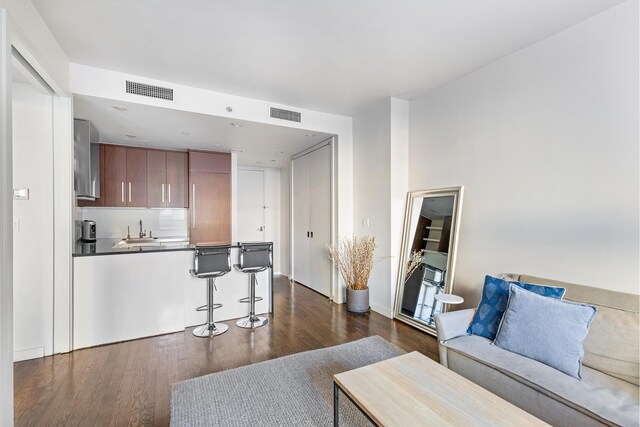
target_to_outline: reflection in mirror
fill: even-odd
[[[455,245],[458,217],[461,201],[461,188],[453,188],[409,193],[405,221],[401,267],[396,303],[396,317],[431,333],[435,333],[434,315],[443,311],[445,307],[435,298],[439,294],[452,293],[452,273],[455,257]]]

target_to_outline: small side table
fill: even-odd
[[[463,298],[459,296],[451,294],[446,294],[443,293],[435,295],[435,299],[443,304],[455,305],[460,304],[464,302]]]

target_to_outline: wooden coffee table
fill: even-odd
[[[548,425],[533,416],[436,362],[417,352],[412,352],[391,359],[342,373],[333,376],[334,388],[334,426],[339,426],[339,391],[343,392],[374,424],[382,426],[404,426],[446,425],[527,426]]]

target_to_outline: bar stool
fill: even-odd
[[[199,278],[207,279],[207,304],[196,308],[196,311],[207,311],[207,323],[197,327],[193,331],[193,335],[200,337],[212,337],[222,334],[228,330],[228,325],[214,322],[213,317],[214,310],[222,307],[222,304],[215,304],[214,301],[215,279],[224,275],[231,271],[231,263],[230,259],[231,247],[227,246],[205,247],[196,247],[194,258],[194,268],[190,271],[193,276]]]
[[[239,243],[240,251],[239,258],[240,264],[234,266],[237,270],[250,275],[250,296],[239,300],[241,302],[250,304],[250,312],[248,317],[240,319],[236,323],[240,328],[255,329],[268,323],[268,319],[261,316],[256,316],[255,311],[255,303],[264,299],[255,295],[255,288],[257,283],[256,274],[272,267],[272,243]]]

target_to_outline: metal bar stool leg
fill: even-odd
[[[207,309],[207,323],[198,327],[193,330],[193,335],[199,337],[210,337],[220,335],[228,330],[228,325],[214,322],[214,310],[221,306],[214,304],[214,278],[207,278],[207,298],[208,302],[207,305],[202,307]]]
[[[264,317],[260,316],[256,316],[255,311],[255,306],[256,298],[255,294],[256,280],[256,273],[250,273],[250,295],[249,299],[250,307],[250,312],[248,317],[241,319],[236,322],[237,326],[242,328],[253,329],[264,325],[268,323],[268,319]]]

